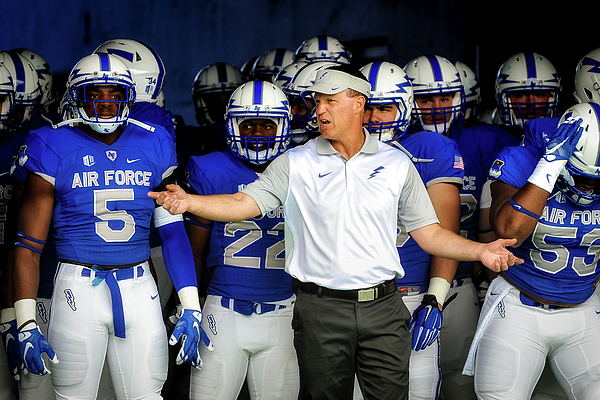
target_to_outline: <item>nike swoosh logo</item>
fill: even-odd
[[[596,314],[600,314],[600,311],[596,311],[595,310]]]
[[[152,301],[153,300],[157,298],[159,294],[158,293],[154,296],[151,296]]]
[[[333,172],[329,172],[327,173],[326,173],[322,174],[324,173],[319,173],[318,177],[321,178],[322,178],[332,173]]]
[[[336,88],[331,88],[332,91],[338,90],[340,88],[338,87],[334,87]]]
[[[139,158],[135,159],[131,159],[127,158],[126,162],[128,163],[132,163],[136,162],[140,160]]]

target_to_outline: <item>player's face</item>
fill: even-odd
[[[415,98],[416,107],[420,110],[421,116],[423,123],[429,125],[438,124],[442,124],[450,121],[452,114],[444,111],[444,108],[448,108],[453,106],[453,100],[455,93],[444,93],[446,94],[416,95]]]
[[[544,117],[546,116],[548,103],[550,99],[550,92],[546,91],[516,91],[508,94],[509,99],[514,113],[519,117],[528,120],[536,118]]]
[[[268,140],[264,138],[264,143],[261,143],[261,137],[274,137],[277,133],[277,124],[271,120],[265,119],[248,119],[239,124],[239,131],[241,136],[250,137],[256,137],[257,139],[256,143],[248,144],[249,147],[255,147],[251,150],[260,151],[265,150],[268,145]]]
[[[575,175],[573,178],[575,183],[576,188],[589,195],[595,195],[599,194],[600,190],[600,179],[594,179],[582,176]]]
[[[302,98],[294,97],[290,97],[289,99],[292,116],[291,127],[292,130],[299,129],[303,127],[302,125],[295,116],[302,116],[308,118],[311,114],[315,106],[314,101],[309,97]]]
[[[367,104],[365,107],[365,112],[363,116],[363,123],[378,123],[391,122],[395,121],[397,113],[397,108],[395,104],[392,103],[388,104]]]
[[[110,119],[119,116],[121,107],[120,101],[126,100],[125,89],[116,85],[108,85],[106,86],[89,86],[85,88],[84,95],[83,108],[87,115],[91,117],[95,115],[100,119]]]

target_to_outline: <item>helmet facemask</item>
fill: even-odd
[[[69,92],[75,102],[78,114],[84,124],[88,125],[96,132],[103,134],[109,134],[114,132],[119,127],[128,120],[130,111],[133,106],[133,102],[131,99],[135,96],[131,88],[123,85],[103,85],[89,84],[75,88],[71,88]],[[123,99],[108,100],[102,99],[94,100],[90,94],[102,87],[110,88],[114,87],[118,91],[114,94]],[[110,118],[106,118],[102,116],[103,113],[102,108],[114,107],[115,104],[117,109],[116,115]]]

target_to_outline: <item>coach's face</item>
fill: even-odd
[[[338,140],[351,129],[356,125],[356,118],[361,126],[364,109],[364,99],[362,96],[348,97],[347,90],[336,94],[329,94],[315,93],[316,107],[316,113],[320,132],[323,137],[330,140]]]

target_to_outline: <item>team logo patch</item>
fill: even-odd
[[[498,312],[501,317],[504,318],[505,318],[505,307],[503,301],[500,301],[497,307]]]
[[[505,162],[499,159],[496,159],[491,167],[489,172],[489,176],[493,178],[497,178],[501,175],[502,171],[501,170],[502,168],[505,164]]]
[[[70,306],[73,311],[75,311],[77,310],[73,293],[72,293],[71,289],[65,289],[64,292],[66,299],[67,304]]]
[[[107,158],[112,161],[115,161],[117,157],[117,152],[114,150],[107,150],[106,153]]]
[[[40,318],[40,319],[43,323],[47,323],[48,322],[46,309],[44,303],[40,302],[37,302],[36,307],[37,305],[38,314]]]
[[[217,333],[216,320],[212,314],[209,314],[207,317],[209,328],[216,337]]]
[[[89,167],[94,165],[95,163],[94,156],[90,155],[86,155],[84,156],[83,157],[83,163],[84,165]]]

